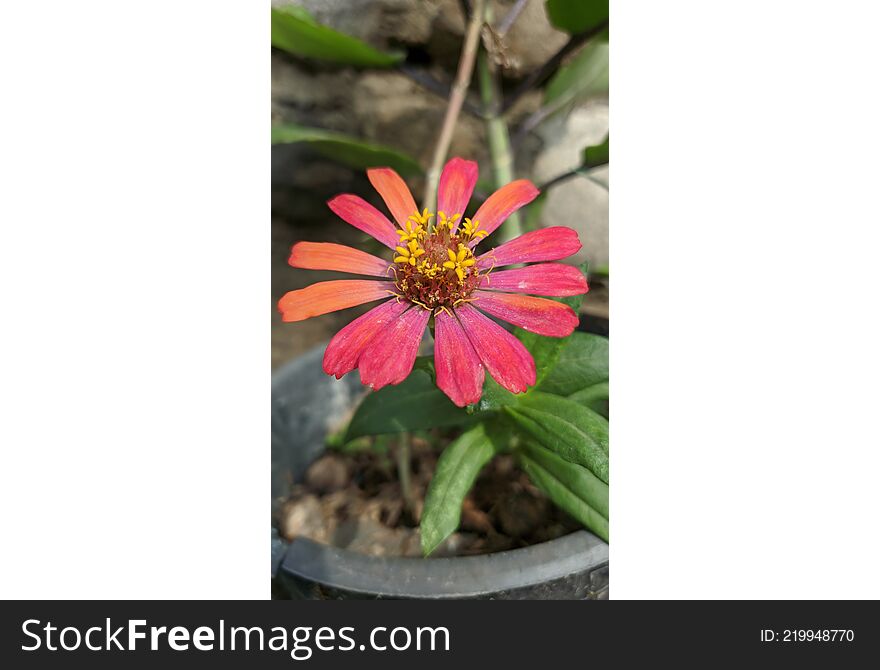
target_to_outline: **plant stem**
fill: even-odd
[[[397,451],[397,467],[398,473],[404,505],[410,516],[414,519],[415,513],[415,508],[411,480],[411,463],[410,434],[407,432],[401,432],[399,436],[399,441]]]
[[[484,49],[480,53],[478,61],[478,74],[480,90],[486,117],[486,130],[489,146],[495,189],[499,188],[513,181],[513,159],[508,128],[500,112],[501,93],[497,75],[488,53]],[[519,214],[513,212],[497,232],[498,242],[504,242],[520,235],[522,231]]]
[[[430,167],[427,173],[423,206],[433,212],[436,199],[436,193],[441,170],[449,149],[455,128],[472,76],[479,44],[480,30],[482,26],[486,0],[474,0],[458,65],[456,77],[451,87],[449,101]]]

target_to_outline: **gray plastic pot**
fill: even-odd
[[[322,599],[606,599],[608,592],[608,545],[590,532],[582,531],[530,547],[479,556],[429,559],[372,557],[298,538],[288,545],[272,530],[272,575],[275,592],[295,598]],[[291,484],[299,480],[309,464],[323,452],[326,433],[338,426],[364,392],[356,373],[337,380],[323,372],[321,365],[324,348],[323,344],[282,367],[272,378],[272,505],[288,494]]]

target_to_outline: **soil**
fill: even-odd
[[[300,537],[370,555],[383,556],[421,556],[418,522],[427,488],[432,477],[440,449],[453,438],[434,432],[425,439],[414,437],[410,440],[411,499],[408,505],[404,500],[396,467],[399,445],[379,438],[352,452],[330,451],[312,464],[303,480],[280,507],[275,521],[281,535],[288,541]],[[497,552],[547,541],[580,529],[579,524],[551,503],[528,479],[510,455],[501,454],[485,466],[462,506],[461,525],[430,557],[461,556]]]

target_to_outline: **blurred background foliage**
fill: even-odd
[[[353,192],[383,208],[363,172],[367,166],[388,165],[402,173],[419,201],[457,66],[467,23],[468,0],[272,0],[272,48],[273,368],[324,340],[353,317],[354,309],[297,324],[296,336],[281,325],[274,306],[282,293],[330,276],[289,268],[287,258],[291,244],[297,240],[338,241],[381,253],[376,243],[336,218],[326,207],[326,200],[341,192]],[[590,262],[591,290],[580,309],[587,314],[607,319],[608,243],[608,0],[490,0],[491,23],[482,30],[481,41],[491,60],[475,73],[448,153],[479,161],[480,179],[469,213],[507,177],[532,179],[544,193],[521,213],[522,229],[564,224],[578,230],[584,249],[570,263]],[[512,155],[512,166],[500,164],[497,142],[499,131]]]

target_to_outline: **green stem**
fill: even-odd
[[[514,180],[513,170],[514,166],[508,127],[500,112],[501,106],[501,91],[494,65],[491,61],[488,53],[483,48],[479,54],[477,66],[481,97],[486,117],[486,129],[492,166],[494,185],[496,190]],[[520,235],[522,230],[519,214],[515,213],[509,216],[497,233],[499,243],[512,239]]]
[[[414,518],[415,514],[415,508],[411,480],[411,463],[410,434],[404,431],[400,433],[397,452],[397,467],[398,473],[404,505],[410,516]]]

